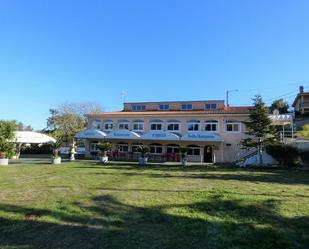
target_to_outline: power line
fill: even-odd
[[[279,96],[264,100],[266,102],[267,102],[278,99],[279,98],[284,97],[288,95],[294,94],[295,96],[297,93],[298,92],[294,90],[294,91],[281,95],[279,95]]]
[[[292,84],[286,84],[278,85],[270,87],[265,88],[253,89],[244,89],[241,91],[261,91],[274,89],[279,88],[286,86],[298,86],[304,83],[299,84],[301,83],[294,83]]]
[[[270,102],[270,101],[278,99],[283,97],[286,98],[294,96],[296,97],[296,96],[299,92],[295,90],[294,91],[287,93],[284,94],[273,98],[267,99],[266,98],[265,103]],[[305,86],[303,87],[309,87],[309,85]]]

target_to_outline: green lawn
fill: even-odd
[[[82,162],[66,163],[58,166],[38,162],[34,164],[14,164],[0,168],[0,248],[68,248],[72,249],[103,248],[220,248],[224,249],[237,248],[275,248],[309,248],[309,172],[303,170],[247,169],[195,165],[184,168],[174,165],[152,165],[141,168],[134,164],[122,163],[112,163],[108,166],[103,166],[94,162],[86,161]]]

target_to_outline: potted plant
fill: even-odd
[[[52,164],[61,164],[61,156],[59,155],[59,151],[62,146],[63,142],[62,139],[59,138],[52,144],[53,150]]]
[[[187,166],[187,153],[188,149],[184,147],[181,147],[180,150],[181,158],[181,162],[182,166]]]
[[[146,155],[149,151],[149,148],[145,146],[141,145],[139,145],[138,148],[138,152],[140,152],[139,163],[140,165],[144,165],[147,164],[148,160],[148,157],[147,159]]]
[[[15,147],[13,142],[15,135],[14,130],[15,132],[16,126],[17,126],[15,121],[8,121],[0,120],[0,165],[8,165],[9,159],[10,158],[14,155],[14,149]]]
[[[97,146],[100,151],[99,160],[99,161],[103,163],[107,163],[108,161],[107,151],[108,151],[112,148],[112,144],[108,142],[100,142]]]

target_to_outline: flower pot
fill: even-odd
[[[52,158],[52,164],[61,164],[61,157],[56,157],[58,158]]]
[[[101,156],[103,157],[99,157],[99,161],[102,163],[107,163],[108,161],[108,156]]]
[[[0,158],[0,165],[8,165],[9,159],[7,158]]]
[[[144,157],[141,157],[137,160],[139,161],[139,165],[146,165],[148,161],[148,158],[146,157],[142,158]]]

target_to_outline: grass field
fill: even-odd
[[[14,164],[0,168],[0,248],[10,249],[15,248],[78,248],[82,249],[93,248],[211,248],[253,248],[280,248],[309,248],[309,172],[300,170],[258,169],[244,169],[209,166],[191,166],[184,168],[174,165],[151,165],[143,168],[127,163],[115,163],[105,166],[89,161],[82,161],[55,166],[43,162],[20,164]]]

